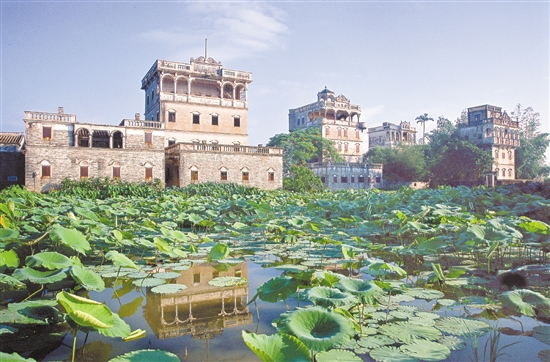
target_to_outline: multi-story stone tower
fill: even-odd
[[[318,93],[316,102],[294,109],[289,109],[289,131],[312,127],[317,127],[321,129],[321,133],[324,138],[334,141],[339,154],[348,162],[361,162],[363,150],[363,144],[361,131],[365,129],[364,123],[359,121],[361,113],[361,108],[357,105],[351,104],[349,100],[343,95],[335,96],[335,93],[326,88]]]
[[[248,84],[252,82],[252,76],[250,72],[224,69],[221,63],[205,56],[195,59],[191,58],[189,63],[184,63],[162,60],[157,60],[150,69],[142,80],[142,88],[145,92],[145,119],[160,122],[165,130],[168,139],[173,138],[171,143],[182,142],[192,142],[246,145],[248,133],[247,128],[247,103],[246,94]]]
[[[405,121],[401,121],[399,125],[394,124],[389,122],[385,122],[380,126],[368,128],[369,144],[368,148],[381,147],[394,147],[400,145],[411,145],[416,143],[416,128],[411,126],[410,122]]]
[[[495,172],[499,180],[513,180],[516,178],[515,157],[515,149],[520,147],[520,132],[518,122],[513,120],[499,107],[488,105],[476,106],[468,109],[468,124],[461,126],[461,134],[465,138],[491,153],[494,159],[493,167],[492,171]]]

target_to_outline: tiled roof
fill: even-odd
[[[19,133],[0,132],[0,144],[7,145],[19,145],[21,144],[24,137],[23,134]]]

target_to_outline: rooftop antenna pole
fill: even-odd
[[[207,38],[205,38],[205,61],[207,58]]]

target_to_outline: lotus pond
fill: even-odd
[[[0,360],[159,361],[440,361],[548,361],[550,357],[550,269],[547,262],[550,249],[550,201],[535,194],[523,194],[513,187],[491,189],[445,188],[425,190],[327,192],[318,194],[293,194],[281,191],[238,190],[221,184],[182,189],[168,189],[149,196],[99,199],[56,193],[41,195],[14,188],[0,193]]]

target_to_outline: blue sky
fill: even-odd
[[[208,55],[228,68],[253,72],[253,82],[249,87],[249,144],[265,143],[275,134],[288,131],[288,110],[316,101],[316,93],[326,86],[337,94],[341,94],[362,107],[361,120],[371,127],[387,122],[414,121],[419,114],[426,113],[435,118],[442,115],[454,121],[465,108],[485,104],[500,106],[510,114],[518,103],[532,107],[541,114],[541,131],[549,132],[550,5],[548,1],[267,1],[260,2],[95,1],[1,1],[1,131],[24,131],[24,110],[54,112],[62,105],[67,113],[76,114],[79,122],[115,124],[144,110],[144,96],[140,86],[141,79],[157,58],[184,62],[204,54],[204,39],[208,37]],[[429,122],[427,131],[436,125]]]

